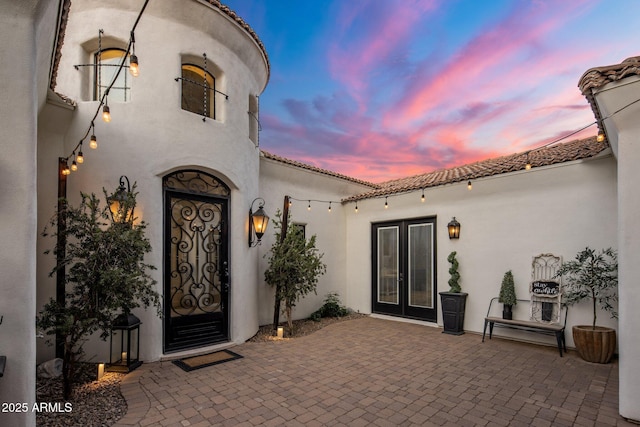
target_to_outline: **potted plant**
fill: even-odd
[[[517,304],[517,300],[515,292],[515,287],[513,275],[511,269],[505,273],[503,278],[499,295],[499,302],[503,304],[503,319],[512,320],[512,307]]]
[[[443,322],[444,328],[443,333],[455,335],[459,335],[464,334],[464,317],[467,293],[461,292],[460,279],[460,275],[458,272],[459,264],[456,258],[457,252],[453,250],[446,259],[452,265],[449,269],[450,277],[448,283],[451,289],[447,292],[440,292],[443,317]]]
[[[576,254],[575,260],[563,263],[557,274],[565,279],[563,288],[564,302],[569,305],[582,302],[584,300],[591,300],[593,317],[592,325],[577,325],[572,328],[573,336],[577,351],[584,360],[597,363],[608,363],[613,356],[616,346],[616,330],[608,327],[596,326],[598,306],[603,310],[609,312],[613,318],[617,318],[617,313],[612,303],[617,301],[617,285],[618,281],[617,272],[618,265],[616,252],[610,248],[598,252],[588,247]]]

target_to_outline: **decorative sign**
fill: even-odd
[[[531,283],[531,287],[530,291],[533,295],[540,296],[553,297],[558,296],[560,288],[559,283],[552,281],[535,281]]]

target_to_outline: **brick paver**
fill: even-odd
[[[403,426],[456,425],[462,426],[519,425],[581,425],[632,426],[618,415],[618,362],[605,365],[585,363],[573,350],[560,359],[555,348],[496,339],[483,343],[476,333],[457,336],[442,334],[440,329],[414,324],[367,317],[334,324],[310,335],[291,340],[241,344],[233,349],[245,358],[186,373],[169,362],[146,363],[123,379],[121,389],[128,404],[128,413],[116,426],[148,425],[211,426],[296,426],[349,425]]]

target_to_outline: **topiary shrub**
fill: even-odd
[[[517,299],[515,291],[515,286],[514,279],[511,269],[504,274],[501,286],[499,297],[499,302],[509,306],[517,305]]]

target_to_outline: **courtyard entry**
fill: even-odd
[[[229,285],[228,262],[228,208],[230,191],[226,185],[211,175],[199,171],[185,170],[166,175],[163,180],[165,241],[164,248],[164,351],[167,352],[204,346],[229,340],[229,317],[228,306]]]
[[[399,316],[433,322],[437,322],[437,292],[435,268],[435,218],[421,218],[372,224],[372,312]]]

